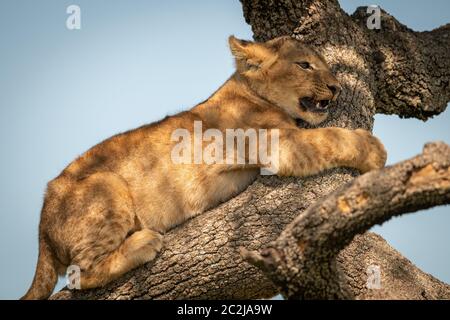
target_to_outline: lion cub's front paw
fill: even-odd
[[[354,131],[361,139],[361,144],[362,150],[360,150],[362,157],[360,164],[357,168],[363,173],[373,170],[379,169],[384,167],[387,159],[387,153],[383,145],[379,139],[374,136],[368,131],[362,129],[358,129]]]

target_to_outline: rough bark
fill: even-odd
[[[365,28],[365,9],[358,9],[351,17],[341,10],[337,1],[300,0],[241,0],[246,21],[251,25],[256,40],[266,40],[279,35],[290,34],[314,47],[325,56],[343,86],[343,90],[333,117],[323,125],[372,129],[374,113],[380,112],[424,119],[443,111],[450,97],[449,82],[449,60],[446,53],[450,50],[449,25],[430,32],[418,33],[408,29],[383,12],[380,31]],[[304,179],[294,178],[261,177],[243,193],[228,202],[193,219],[166,234],[165,249],[154,261],[132,272],[104,288],[80,292],[64,290],[52,297],[56,299],[148,299],[253,298],[270,297],[278,292],[277,287],[257,268],[243,261],[239,253],[240,246],[252,251],[259,251],[276,239],[289,223],[311,205],[355,177],[357,173],[348,169],[335,169],[314,177]],[[382,261],[402,260],[391,271],[393,275],[408,269],[408,274],[420,276],[425,286],[433,286],[438,281],[423,274],[377,237],[367,234],[358,237],[342,252],[349,252],[341,255],[343,263],[342,270],[359,270],[361,274],[353,275],[355,286],[359,288],[365,273],[362,266],[365,259],[378,259]],[[354,243],[358,241],[365,244],[366,252]],[[371,297],[362,291],[354,297]],[[415,286],[415,277],[411,276],[409,284]],[[396,285],[394,280],[385,287]],[[354,259],[344,259],[351,256],[359,257]]]
[[[245,191],[230,201],[189,221],[165,234],[165,247],[160,255],[152,262],[130,273],[123,278],[101,289],[85,291],[72,291],[64,290],[52,298],[93,299],[180,299],[251,298],[270,297],[278,293],[276,288],[258,269],[243,261],[239,252],[240,246],[257,251],[275,239],[296,216],[319,198],[332,191],[337,185],[333,179],[351,180],[353,176],[342,169],[334,170],[333,178],[329,174],[302,180],[293,178],[281,179],[274,177],[261,177]]]
[[[419,269],[412,263],[389,245],[385,240],[378,235],[369,232],[361,235],[357,235],[350,244],[345,249],[341,251],[337,257],[337,263],[343,274],[343,278],[352,298],[364,300],[375,299],[400,299],[419,300],[450,299],[450,287],[446,284]],[[379,267],[381,277],[380,288],[369,288],[368,284],[371,266]]]
[[[307,0],[303,1],[287,0],[276,1],[266,0],[242,0],[245,19],[252,27],[255,39],[263,41],[284,34],[293,34],[297,39],[314,46],[327,55],[331,55],[336,58],[330,61],[338,71],[367,77],[358,77],[366,86],[357,83],[356,92],[353,85],[348,86],[345,91],[349,94],[361,95],[370,98],[369,108],[371,112],[394,114],[404,117],[413,117],[425,120],[442,112],[450,99],[450,59],[448,53],[450,49],[450,23],[429,32],[416,32],[408,28],[382,9],[381,16],[381,30],[369,30],[366,24],[368,18],[367,7],[359,7],[350,17],[341,9],[337,1],[325,1]],[[344,96],[342,101],[353,101]],[[359,91],[364,88],[370,92]]]
[[[277,239],[259,253],[242,249],[242,254],[248,261],[262,269],[277,286],[286,298],[323,298],[321,299],[368,297],[372,296],[370,290],[363,290],[354,284],[355,277],[361,280],[361,272],[356,272],[355,267],[363,268],[349,259],[361,259],[360,254],[354,254],[370,241],[378,246],[375,238],[359,239],[360,245],[354,245],[342,252],[338,260],[337,256],[341,250],[347,247],[356,235],[364,232],[374,225],[381,223],[395,216],[439,205],[450,203],[450,147],[442,142],[425,145],[423,154],[378,171],[373,171],[357,178],[332,193],[324,199],[312,205],[289,224]],[[396,278],[392,271],[400,272],[399,262],[390,258],[389,250],[381,249],[385,256],[375,255],[377,263],[383,266],[382,272],[385,277],[386,287],[382,289],[380,297],[407,297],[417,299],[424,297],[443,298],[450,298],[450,286],[433,280],[430,287],[428,282],[415,281],[407,282],[408,278]],[[409,263],[404,265],[410,269],[408,275],[410,280],[419,275],[431,279]]]

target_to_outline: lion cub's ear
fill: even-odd
[[[236,60],[236,67],[240,73],[245,73],[248,75],[253,72],[256,72],[265,68],[267,68],[274,63],[277,58],[276,53],[271,50],[267,48],[262,44],[256,43],[250,41],[242,40],[238,39],[233,36],[229,36],[229,41],[230,49]]]

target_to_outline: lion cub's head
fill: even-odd
[[[245,78],[252,89],[260,96],[282,108],[295,119],[301,119],[311,124],[318,124],[326,119],[329,111],[328,107],[331,101],[335,100],[341,89],[337,80],[330,70],[323,57],[311,49],[293,38],[287,36],[276,38],[264,43],[257,43],[241,40],[230,35],[229,42],[231,50],[236,60],[237,72]]]

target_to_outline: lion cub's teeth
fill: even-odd
[[[320,102],[317,102],[316,107],[317,108],[321,108],[321,106]]]

